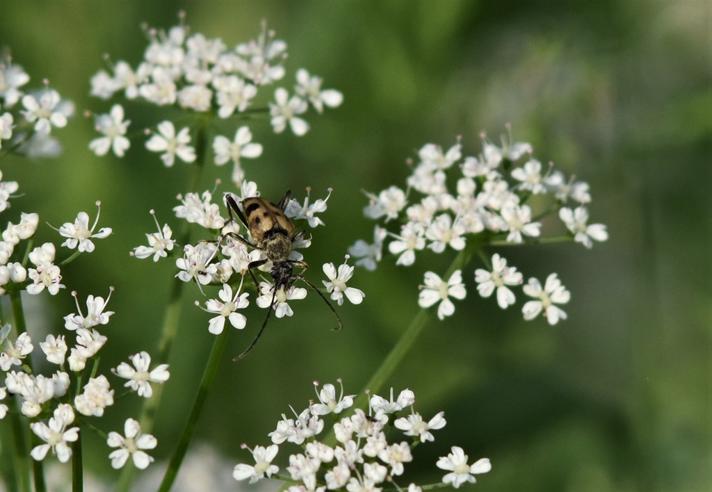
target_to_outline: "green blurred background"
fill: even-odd
[[[489,456],[495,468],[476,485],[479,491],[712,491],[710,359],[712,355],[709,244],[712,131],[712,9],[708,1],[369,1],[4,1],[0,7],[0,40],[38,83],[43,76],[82,110],[105,110],[106,104],[88,97],[90,76],[102,66],[102,53],[137,64],[145,44],[141,22],[165,28],[175,23],[177,10],[184,7],[193,30],[233,45],[254,36],[263,17],[290,46],[289,73],[304,65],[346,95],[343,107],[311,119],[312,131],[304,138],[273,135],[266,120],[251,125],[257,141],[266,145],[263,157],[244,166],[268,197],[310,186],[320,195],[331,185],[335,191],[307,259],[313,264],[338,260],[355,238],[371,238],[371,224],[360,216],[365,200],[359,189],[378,190],[404,181],[406,158],[427,141],[448,145],[460,134],[469,154],[479,150],[479,131],[495,136],[511,121],[517,138],[533,142],[537,155],[592,183],[592,217],[608,224],[611,240],[589,251],[572,245],[524,248],[507,254],[525,273],[540,276],[555,270],[573,294],[568,321],[553,328],[540,321],[525,323],[516,309],[505,312],[477,296],[469,272],[469,297],[446,322],[432,321],[391,384],[415,389],[425,415],[445,408],[449,424],[434,443],[417,450],[413,477],[425,482],[440,479],[433,462],[453,444],[461,444],[473,457]],[[102,199],[102,224],[114,227],[115,236],[64,270],[66,284],[84,294],[104,294],[110,284],[116,286],[104,368],[112,367],[129,352],[154,348],[174,266],[131,259],[127,252],[154,229],[148,210],[173,223],[171,209],[187,178],[187,165],[168,169],[135,142],[125,159],[93,157],[86,146],[94,134],[91,121],[78,116],[59,135],[66,152],[54,161],[3,160],[3,176],[18,180],[25,194],[5,216],[31,209],[56,226]],[[239,366],[226,359],[196,436],[227,458],[226,477],[233,462],[245,458],[239,443],[262,443],[289,402],[302,407],[312,395],[311,380],[326,382],[342,377],[349,391],[358,391],[401,333],[416,308],[417,286],[425,269],[444,270],[444,259],[425,255],[408,271],[386,260],[376,273],[360,272],[355,281],[368,295],[364,305],[340,309],[347,328],[336,335],[316,298],[295,305],[296,317],[272,323],[256,351]],[[187,294],[163,407],[158,418],[159,458],[171,450],[188,410],[210,345],[206,315],[190,305],[198,293],[192,286]],[[67,293],[29,303],[31,330],[62,329],[62,316],[74,309]],[[92,436],[87,458],[94,473],[110,478],[106,447]],[[118,427],[137,400],[125,399],[100,422],[105,429]],[[136,129],[156,123],[161,114],[151,108],[130,114]],[[228,169],[210,166],[202,181],[207,189],[217,175],[229,181]],[[230,353],[238,353],[248,336],[232,336]],[[46,227],[41,237],[57,239]]]

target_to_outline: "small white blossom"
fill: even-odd
[[[363,240],[357,240],[353,245],[349,247],[348,252],[350,256],[356,259],[355,265],[362,267],[370,271],[375,270],[382,257],[383,242],[387,233],[386,229],[375,225],[373,236],[373,243],[368,243]]]
[[[230,161],[238,165],[240,164],[240,158],[246,158],[253,159],[259,157],[262,153],[263,149],[261,144],[252,142],[252,134],[248,126],[241,126],[236,132],[233,141],[223,136],[219,135],[214,138],[213,145],[213,150],[215,154],[215,163],[218,165],[223,165]]]
[[[403,474],[404,470],[403,463],[411,462],[413,460],[410,447],[407,442],[402,442],[398,444],[393,444],[381,450],[378,454],[378,456],[382,461],[390,466],[392,475],[398,476]]]
[[[525,303],[522,310],[525,320],[531,320],[535,318],[543,311],[548,323],[551,325],[557,324],[559,320],[565,320],[567,315],[557,304],[563,305],[569,302],[570,298],[570,293],[561,283],[556,273],[552,273],[547,278],[543,289],[538,279],[531,277],[523,288],[525,294],[536,299]]]
[[[108,406],[113,405],[114,401],[113,397],[114,392],[110,387],[109,383],[105,376],[101,375],[95,378],[90,378],[83,388],[83,392],[75,397],[74,401],[74,405],[77,411],[83,415],[101,417],[104,413],[104,409]]]
[[[298,95],[308,100],[318,113],[322,113],[324,106],[335,108],[339,106],[343,100],[343,96],[339,91],[331,89],[321,89],[322,79],[316,76],[312,76],[304,69],[299,69],[296,74],[297,84],[295,90]]]
[[[327,196],[316,200],[310,204],[310,189],[307,187],[307,194],[302,205],[295,199],[290,199],[285,210],[285,215],[290,218],[296,220],[307,220],[310,227],[314,228],[325,223],[315,214],[324,213],[327,209],[327,204],[332,192],[331,187],[327,191]]]
[[[104,136],[92,140],[88,146],[96,155],[101,156],[106,155],[111,150],[118,157],[123,157],[126,151],[130,146],[130,140],[125,136],[129,125],[130,121],[124,119],[124,108],[117,104],[113,106],[108,114],[101,114],[96,117],[95,129]]]
[[[71,249],[76,249],[80,252],[92,253],[96,247],[91,239],[102,239],[108,237],[112,232],[112,228],[108,227],[102,227],[95,233],[96,228],[100,217],[101,204],[98,200],[96,203],[97,209],[97,215],[90,229],[89,226],[89,215],[81,210],[73,223],[69,222],[62,225],[58,230],[61,236],[67,238],[61,245]]]
[[[396,240],[390,242],[388,248],[391,253],[399,255],[396,261],[396,265],[411,266],[415,261],[415,251],[423,250],[425,247],[425,232],[423,227],[418,223],[412,222],[408,222],[403,225],[399,236],[395,236]]]
[[[4,403],[0,403],[0,420],[2,420],[6,417],[8,410],[8,406]],[[4,400],[7,396],[7,392],[5,387],[0,386],[0,402]]]
[[[225,77],[219,77],[214,80],[213,84],[217,91],[218,115],[221,118],[228,118],[236,111],[241,112],[245,111],[256,94],[257,90],[255,86],[246,82],[240,78],[235,76],[227,76]]]
[[[53,126],[59,128],[66,126],[67,122],[67,117],[61,110],[59,93],[54,90],[48,89],[42,91],[38,96],[32,95],[25,95],[22,99],[22,103],[25,109],[23,112],[25,119],[30,123],[34,123],[34,130],[41,134],[49,134]]]
[[[46,288],[51,295],[56,295],[60,289],[65,287],[61,282],[62,277],[59,267],[53,264],[55,253],[55,246],[51,243],[44,243],[43,245],[34,249],[29,256],[29,260],[36,268],[28,268],[28,275],[33,283],[27,286],[26,290],[29,294],[36,295],[43,291]]]
[[[541,173],[542,167],[540,162],[535,159],[530,159],[521,167],[517,167],[511,172],[511,176],[520,182],[520,188],[529,191],[534,194],[540,194],[545,192],[544,179]]]
[[[456,219],[453,221],[449,214],[442,214],[437,216],[430,226],[426,231],[426,236],[431,242],[429,246],[431,250],[437,253],[442,253],[445,249],[447,245],[453,249],[459,251],[465,248],[465,240],[463,236],[466,232],[465,227]]]
[[[233,471],[233,478],[238,481],[249,479],[249,483],[254,483],[266,477],[268,478],[279,471],[278,466],[271,464],[278,452],[278,445],[271,445],[267,447],[256,446],[251,450],[255,465],[240,464],[236,465]]]
[[[131,418],[127,418],[124,424],[124,437],[116,432],[110,432],[107,439],[107,445],[112,448],[117,448],[109,454],[112,468],[117,469],[123,468],[130,456],[135,467],[142,470],[147,468],[154,459],[145,452],[148,450],[156,449],[157,441],[153,435],[141,433],[139,422]]]
[[[343,386],[339,379],[340,393],[337,399],[336,389],[333,384],[325,384],[321,389],[317,391],[317,397],[319,402],[310,405],[310,409],[313,414],[321,416],[333,413],[338,414],[353,405],[353,401],[354,395],[344,395]],[[315,392],[318,387],[318,383],[314,382]]]
[[[569,230],[574,236],[575,241],[582,244],[587,248],[592,248],[594,240],[601,242],[608,240],[608,235],[605,224],[588,224],[588,210],[584,207],[580,206],[573,210],[569,208],[564,207],[559,210],[559,216]]]
[[[26,213],[22,212],[19,224],[15,224],[9,223],[2,235],[3,241],[14,245],[18,244],[22,240],[26,240],[33,236],[36,232],[39,221],[39,216],[35,213]]]
[[[202,242],[194,246],[189,244],[184,245],[184,256],[176,260],[176,265],[180,271],[176,275],[182,282],[189,282],[194,280],[200,285],[206,285],[211,282],[212,278],[216,271],[216,266],[210,263],[214,257],[218,247],[214,243]]]
[[[161,364],[150,370],[151,357],[147,352],[143,351],[129,357],[131,364],[124,362],[120,363],[113,372],[119,377],[128,380],[124,385],[137,393],[139,397],[150,398],[154,392],[150,383],[162,384],[168,380],[170,375],[168,368],[168,364]]]
[[[75,442],[79,437],[79,427],[73,427],[67,428],[74,420],[74,413],[71,406],[63,403],[58,405],[48,423],[40,422],[30,423],[31,431],[45,443],[34,447],[31,452],[32,458],[37,461],[42,461],[50,450],[55,454],[60,462],[65,463],[71,458],[72,450],[68,443]]]
[[[395,427],[403,431],[406,436],[414,436],[418,437],[420,442],[434,441],[434,437],[430,431],[442,429],[446,425],[446,421],[444,417],[444,412],[440,412],[426,422],[420,414],[414,412],[406,417],[397,418],[394,423]]]
[[[248,296],[250,294],[246,292],[241,292],[242,288],[242,280],[240,285],[234,294],[231,286],[225,283],[218,293],[218,299],[209,299],[206,303],[205,311],[217,315],[209,320],[209,333],[217,335],[223,332],[226,319],[235,329],[245,329],[247,318],[242,314],[237,312],[238,309],[244,309],[249,306]]]
[[[353,304],[360,304],[363,300],[365,296],[364,292],[359,289],[345,285],[353,277],[354,267],[347,264],[348,254],[344,263],[338,266],[338,271],[333,263],[327,263],[323,265],[323,271],[328,280],[322,281],[332,300],[336,301],[338,305],[343,305],[344,296]]]
[[[287,301],[294,300],[300,300],[305,298],[308,291],[304,288],[292,286],[286,289],[280,288],[274,293],[274,285],[270,283],[262,281],[259,286],[260,290],[260,295],[256,300],[256,304],[261,308],[268,308],[272,307],[270,304],[274,295],[274,303],[273,307],[277,318],[281,318],[285,316],[289,317],[293,315],[293,311]]]
[[[397,217],[400,211],[406,206],[407,200],[405,192],[396,186],[392,186],[380,192],[378,196],[367,194],[369,198],[369,204],[364,210],[364,215],[369,218],[374,219],[385,217],[386,222]]]
[[[423,146],[418,153],[421,162],[427,166],[436,169],[446,169],[450,167],[462,157],[461,144],[458,143],[454,145],[446,152],[439,146],[431,143]]]
[[[413,391],[408,389],[403,390],[399,393],[397,398],[394,399],[393,389],[391,387],[389,401],[378,395],[373,395],[369,401],[370,408],[377,413],[388,414],[397,412],[415,404],[415,396]]]
[[[501,208],[501,214],[502,218],[506,223],[508,234],[506,239],[508,242],[519,243],[523,242],[523,235],[531,237],[539,237],[541,224],[538,222],[532,222],[530,206],[524,205],[507,205]]]
[[[103,346],[107,342],[107,337],[103,336],[97,331],[79,327],[76,331],[76,345],[70,350],[70,354],[67,359],[70,370],[76,372],[81,371],[85,368],[87,359],[93,357]]]
[[[173,208],[177,218],[181,218],[190,223],[196,223],[205,228],[212,229],[222,229],[226,221],[220,214],[220,207],[217,203],[212,203],[212,194],[209,190],[200,194],[196,193],[189,193],[184,196],[179,195],[177,199],[181,200],[181,204]]]
[[[300,115],[306,112],[307,108],[307,103],[297,95],[290,98],[288,92],[283,88],[278,88],[275,92],[275,102],[270,104],[271,123],[275,133],[282,133],[288,125],[293,133],[298,136],[303,136],[309,129],[309,125]]]
[[[166,224],[161,227],[156,217],[154,209],[150,211],[157,228],[157,232],[153,233],[147,233],[146,236],[148,242],[148,246],[142,245],[134,248],[131,253],[135,258],[144,259],[153,256],[153,261],[156,262],[161,258],[167,257],[169,252],[173,250],[175,242],[172,238],[172,229]]]
[[[162,153],[161,158],[166,167],[170,167],[174,165],[176,156],[187,164],[196,160],[195,148],[190,145],[191,140],[189,127],[182,128],[177,134],[173,123],[169,121],[164,121],[158,124],[158,133],[154,133],[146,143],[146,148],[153,152],[158,152]]]
[[[495,290],[498,304],[503,310],[514,303],[516,299],[514,294],[508,287],[522,284],[523,281],[522,274],[514,267],[507,266],[507,260],[496,253],[491,257],[492,271],[481,269],[475,270],[475,281],[478,283],[477,288],[480,295],[485,298],[490,297]]]
[[[20,366],[25,358],[30,354],[31,354],[34,348],[29,334],[25,332],[18,336],[14,343],[9,340],[5,340],[5,350],[0,353],[0,370],[7,372],[14,366]]]
[[[72,292],[77,310],[77,313],[70,314],[64,317],[65,323],[65,328],[70,331],[74,331],[80,329],[87,329],[108,324],[111,316],[115,313],[112,311],[105,311],[114,288],[110,288],[109,293],[106,299],[100,296],[89,295],[86,300],[86,315],[82,312],[76,292]]]
[[[9,63],[2,63],[0,66],[0,96],[4,101],[4,107],[9,108],[15,105],[19,101],[23,94],[21,87],[25,85],[31,79],[21,66]]]
[[[48,362],[58,365],[62,365],[65,360],[65,356],[68,349],[64,337],[60,335],[56,337],[54,335],[48,334],[44,342],[40,342],[40,349],[44,352]]]
[[[424,276],[424,284],[421,288],[419,296],[419,305],[425,309],[439,302],[437,313],[438,318],[441,320],[454,313],[455,307],[450,297],[460,300],[464,299],[466,295],[465,285],[462,282],[461,270],[456,270],[447,281],[442,280],[438,275],[432,272],[426,272]]]
[[[480,459],[471,465],[468,464],[468,456],[464,453],[463,449],[457,446],[453,446],[447,457],[442,457],[437,461],[436,466],[441,469],[449,471],[442,479],[443,483],[452,485],[452,487],[457,488],[466,483],[476,483],[476,475],[487,473],[491,470],[491,465],[489,459],[485,458]]]
[[[2,147],[2,140],[8,140],[12,138],[13,122],[13,115],[7,112],[0,115],[0,150]]]

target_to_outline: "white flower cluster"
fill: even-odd
[[[515,142],[507,135],[499,146],[484,138],[480,155],[464,156],[460,141],[447,150],[431,143],[425,145],[418,151],[418,161],[407,178],[405,190],[394,185],[376,194],[368,193],[369,202],[364,211],[366,217],[380,222],[375,226],[373,244],[360,239],[349,250],[358,265],[373,271],[382,258],[384,243],[391,254],[396,255],[396,265],[411,266],[427,249],[438,254],[448,251],[464,251],[470,240],[477,248],[545,242],[553,237],[542,237],[543,220],[558,213],[566,232],[560,239],[572,240],[590,248],[594,241],[607,241],[606,227],[601,224],[589,224],[587,208],[591,201],[588,184],[568,177],[552,165],[544,166],[533,155],[533,148],[529,143]],[[523,306],[524,319],[530,320],[543,312],[550,325],[567,317],[557,304],[566,304],[571,296],[554,273],[547,277],[544,287],[536,278],[530,278],[523,289],[525,294],[534,299]],[[515,303],[515,296],[510,287],[523,284],[523,276],[499,254],[494,254],[487,269],[477,269],[475,275],[478,291],[485,298],[495,292],[499,306],[504,309]],[[465,299],[466,291],[461,270],[456,270],[446,280],[431,272],[426,272],[419,296],[419,305],[425,308],[438,304],[437,315],[441,319],[454,313],[455,307],[451,299]]]
[[[197,305],[212,316],[208,323],[208,331],[215,335],[222,333],[226,323],[239,331],[246,327],[247,319],[243,312],[250,304],[251,293],[244,291],[245,278],[254,283],[255,303],[261,309],[273,309],[276,318],[293,316],[292,302],[306,298],[307,288],[295,285],[299,280],[307,287],[314,287],[298,273],[285,285],[280,285],[275,293],[274,264],[269,261],[264,251],[258,247],[247,228],[236,220],[222,215],[220,205],[212,201],[214,192],[206,191],[201,193],[191,193],[179,196],[180,204],[173,209],[177,218],[203,228],[213,240],[201,240],[192,244],[176,245],[171,227],[167,224],[160,224],[151,210],[157,230],[146,235],[148,244],[135,247],[130,254],[140,259],[152,258],[154,262],[176,254],[177,278],[184,282],[194,282],[207,299],[203,305],[196,301]],[[342,265],[323,264],[325,295],[340,305],[347,299],[354,304],[360,304],[366,296],[362,291],[348,285],[355,270],[348,264],[348,255]],[[325,212],[331,189],[326,197],[312,201],[309,190],[302,204],[291,197],[284,206],[284,214],[298,226],[314,228],[325,224],[318,214]],[[290,260],[298,271],[306,268],[300,249],[309,248],[312,239],[304,233],[299,233],[293,238]],[[236,202],[259,195],[256,183],[244,181],[240,186],[241,196],[235,196]],[[204,289],[207,285],[219,288],[214,297],[206,296]]]
[[[29,421],[29,428],[42,442],[30,451],[35,460],[43,460],[51,451],[61,463],[68,461],[72,454],[71,445],[86,428],[82,425],[85,418],[102,416],[115,402],[115,393],[106,375],[99,374],[99,353],[108,340],[102,329],[109,324],[114,312],[107,310],[112,288],[107,297],[88,295],[84,311],[75,292],[76,311],[64,317],[65,334],[49,334],[38,344],[16,317],[16,336],[10,336],[11,328],[8,324],[0,330],[0,415],[0,420],[15,409],[8,404],[8,395],[16,401],[18,414]],[[3,294],[8,292],[21,302],[22,291],[35,296],[45,291],[56,296],[64,286],[59,265],[55,263],[57,248],[49,241],[32,249],[31,242],[39,223],[39,215],[34,213],[21,213],[19,223],[10,222],[2,233],[0,244],[0,289]],[[152,396],[152,385],[163,383],[169,379],[168,365],[162,364],[151,368],[151,357],[145,352],[139,352],[111,371],[124,382],[124,386],[145,398]],[[152,460],[144,451],[156,446],[155,439],[149,435],[141,436],[136,422],[128,418],[125,429],[126,437],[121,439],[113,431],[108,438],[108,446],[115,448],[110,457],[113,467],[123,466],[130,454],[136,467],[145,468]],[[75,220],[64,224],[57,230],[65,240],[61,245],[76,251],[59,264],[68,262],[81,253],[90,253],[96,248],[92,240],[104,238],[111,234],[111,228],[105,227],[96,231],[99,213],[91,225],[88,214],[81,211]],[[51,368],[49,374],[36,373],[32,359],[41,353],[44,359],[42,366]],[[0,182],[6,200],[19,186],[14,182]],[[28,245],[20,247],[23,240]]]
[[[271,86],[284,78],[287,73],[283,63],[287,58],[287,43],[281,40],[264,23],[258,37],[230,48],[220,38],[209,38],[200,33],[191,33],[189,27],[182,23],[167,30],[148,29],[149,42],[141,62],[135,68],[123,60],[110,64],[107,70],[101,70],[91,78],[91,95],[107,100],[120,92],[128,100],[138,99],[159,106],[176,106],[183,110],[214,116],[221,120],[232,118],[245,120],[250,113],[269,113],[274,133],[283,133],[288,127],[296,136],[303,136],[310,128],[305,116],[310,107],[321,114],[325,107],[338,107],[343,99],[339,91],[322,88],[322,79],[302,68],[297,70],[292,94],[285,87],[278,87],[266,98],[261,95]],[[159,153],[165,166],[172,166],[176,159],[189,163],[197,159],[189,125],[178,128],[170,120],[162,120],[145,144],[148,150]],[[215,135],[212,142],[215,164],[221,166],[233,162],[233,181],[239,184],[244,178],[240,159],[253,159],[262,155],[262,145],[253,142],[249,126],[239,126],[232,137]],[[99,156],[111,151],[121,158],[131,144],[126,135],[130,122],[126,119],[121,104],[114,104],[109,113],[96,116],[96,130],[102,135],[90,143],[90,149]]]
[[[30,77],[21,66],[13,62],[9,57],[0,58],[0,151],[6,153],[15,152],[34,157],[52,157],[58,155],[61,150],[60,144],[51,134],[53,128],[63,128],[74,112],[73,102],[63,99],[57,91],[49,87],[46,80],[43,87],[29,90],[25,87],[30,82]]]
[[[290,407],[294,416],[282,415],[274,431],[269,434],[272,444],[266,447],[256,446],[251,449],[244,445],[252,454],[254,465],[237,464],[232,473],[236,480],[248,480],[253,483],[265,478],[275,477],[294,483],[287,489],[291,492],[346,490],[350,492],[380,491],[387,482],[401,490],[396,481],[404,474],[406,465],[413,461],[412,448],[419,444],[434,441],[433,431],[441,430],[447,424],[442,411],[427,420],[415,410],[415,395],[410,389],[403,390],[395,398],[392,389],[389,399],[376,395],[371,396],[367,411],[357,409],[336,421],[331,429],[333,436],[325,437],[323,432],[326,427],[325,416],[342,414],[354,405],[354,395],[344,395],[340,380],[340,392],[333,384],[315,385],[318,400],[299,413]],[[460,447],[453,446],[449,455],[438,460],[437,467],[448,472],[442,478],[442,483],[456,488],[466,483],[474,483],[476,475],[489,472],[491,468],[489,460],[484,458],[470,464],[468,457]],[[281,447],[290,443],[297,449],[288,457],[287,476],[279,476],[279,466],[273,463]],[[420,492],[421,487],[412,483],[408,487],[409,492]]]

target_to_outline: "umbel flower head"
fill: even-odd
[[[436,440],[433,432],[442,429],[447,424],[442,411],[428,419],[415,410],[415,393],[407,388],[396,396],[392,389],[388,398],[372,395],[369,400],[367,409],[353,408],[354,395],[344,395],[342,386],[338,395],[333,384],[315,384],[318,400],[299,413],[290,406],[291,416],[283,414],[274,431],[269,434],[271,445],[251,448],[243,444],[242,448],[251,451],[253,464],[238,463],[233,470],[233,477],[239,481],[247,480],[252,483],[278,475],[281,466],[275,463],[282,448],[290,447],[289,455],[283,459],[288,476],[295,483],[287,490],[294,492],[309,490],[380,490],[388,483],[400,490],[398,482],[406,472],[405,468],[414,460],[412,449],[416,445]],[[461,447],[453,446],[450,454],[438,460],[437,467],[449,472],[442,477],[442,484],[457,488],[467,482],[475,483],[475,475],[486,473],[492,468],[488,459],[483,458],[470,465]],[[328,428],[325,418],[331,414],[339,416]],[[421,489],[411,482],[408,486],[409,491]]]
[[[147,234],[148,244],[134,248],[132,255],[141,259],[174,257],[177,278],[181,281],[194,284],[205,302],[194,302],[211,317],[206,325],[209,333],[219,336],[227,327],[242,331],[250,326],[250,307],[255,304],[259,309],[271,310],[275,318],[293,317],[300,301],[306,298],[310,291],[314,292],[334,310],[328,299],[342,306],[345,300],[353,304],[359,304],[365,299],[365,293],[352,285],[354,267],[348,264],[349,256],[339,266],[331,262],[323,264],[322,270],[326,278],[322,281],[324,293],[306,277],[309,270],[302,252],[311,245],[311,237],[304,232],[297,232],[326,226],[322,216],[326,211],[331,189],[324,198],[311,199],[310,190],[301,202],[289,195],[278,204],[254,200],[260,193],[255,182],[242,182],[239,195],[226,193],[227,200],[233,202],[243,216],[252,212],[255,207],[268,207],[258,227],[249,227],[238,219],[230,209],[214,201],[214,191],[207,191],[179,196],[180,203],[174,209],[176,217],[201,230],[200,240],[177,247],[172,239],[172,228],[167,224],[161,226],[152,210],[157,232]],[[277,223],[270,210],[276,210],[281,220],[289,223],[293,232],[283,236],[287,242],[284,260],[273,259],[264,241],[265,232],[260,225]],[[251,204],[244,210],[245,199]]]
[[[533,146],[526,142],[515,142],[509,133],[498,146],[482,135],[482,148],[478,154],[465,156],[460,138],[448,149],[429,142],[421,148],[403,187],[391,186],[377,193],[366,192],[368,203],[364,210],[365,216],[376,221],[373,244],[360,239],[349,250],[357,265],[373,271],[383,257],[383,246],[396,257],[396,265],[411,267],[425,250],[465,258],[479,251],[483,266],[474,270],[474,278],[480,295],[488,299],[494,293],[498,304],[503,310],[517,303],[516,291],[524,285],[524,277],[517,267],[511,265],[502,253],[484,254],[487,248],[565,241],[575,241],[589,248],[597,241],[605,241],[608,236],[604,224],[588,224],[588,210],[591,200],[588,184],[567,177],[552,164],[544,167],[534,155]],[[437,304],[437,317],[442,320],[456,310],[452,299],[461,300],[466,297],[466,282],[470,274],[460,268],[445,280],[432,271],[425,272],[419,296],[419,306],[428,308]],[[571,296],[554,273],[543,290],[537,280],[531,277],[523,288],[524,294],[536,299],[525,304],[522,308],[523,318],[530,321],[543,311],[548,322],[554,324],[567,317],[560,305],[567,304]],[[560,219],[563,223],[558,236],[550,234],[544,223],[546,218]]]
[[[204,116],[199,125],[184,125],[162,118],[146,133],[150,136],[144,145],[148,150],[159,154],[164,166],[171,167],[177,162],[191,163],[201,156],[196,156],[198,133],[207,131],[211,121],[221,121],[210,130],[215,165],[222,166],[229,162],[233,163],[232,180],[237,185],[245,178],[241,165],[245,160],[261,157],[263,146],[254,141],[248,118],[256,113],[268,114],[274,133],[289,131],[298,136],[304,136],[310,128],[307,119],[310,108],[317,114],[340,105],[343,97],[337,90],[324,88],[322,79],[301,68],[296,71],[293,83],[287,83],[287,44],[263,23],[257,37],[230,48],[219,38],[211,38],[191,30],[185,23],[185,15],[181,12],[179,24],[166,30],[146,28],[148,42],[141,60],[135,66],[124,60],[113,62],[107,56],[107,66],[91,78],[91,95],[106,100],[112,99],[139,100],[163,108],[178,108],[189,115],[198,114]],[[115,102],[109,112],[95,116],[95,126],[100,135],[88,146],[96,155],[106,155],[110,150],[118,157],[123,157],[132,142],[126,134],[130,123],[120,102]],[[234,122],[241,122],[225,134],[225,128]],[[0,130],[12,123],[4,122]]]
[[[74,113],[73,102],[63,99],[56,90],[51,88],[48,81],[43,81],[42,87],[28,88],[30,77],[24,69],[10,58],[9,54],[0,55],[0,155],[12,152],[33,157],[54,157],[62,151],[59,142],[52,134],[54,130],[64,128],[67,124],[68,120]]]

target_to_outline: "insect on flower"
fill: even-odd
[[[277,205],[259,197],[248,197],[238,202],[232,194],[225,194],[225,201],[231,220],[234,221],[233,212],[249,231],[251,241],[234,232],[226,233],[252,248],[259,250],[265,254],[263,258],[249,263],[248,270],[256,287],[260,285],[253,270],[271,262],[270,274],[273,281],[272,295],[267,314],[258,333],[248,347],[233,360],[242,359],[250,352],[261,336],[269,320],[276,301],[290,289],[296,281],[300,280],[317,293],[336,317],[338,331],[342,328],[342,322],[334,307],[317,286],[303,276],[308,267],[307,262],[290,258],[295,242],[305,239],[302,231],[298,231],[292,221],[286,216],[285,211],[292,193],[288,190]],[[295,267],[301,268],[300,273],[295,273]]]

